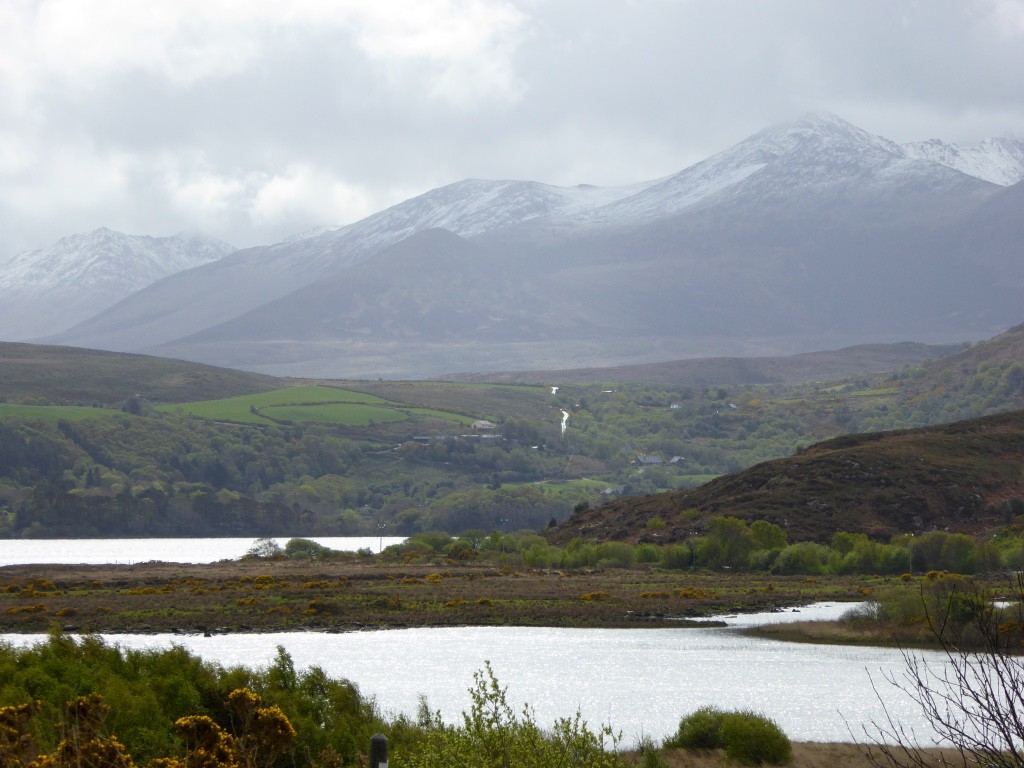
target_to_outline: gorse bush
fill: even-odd
[[[747,765],[780,765],[790,762],[792,758],[792,749],[790,740],[775,722],[759,714],[746,710],[730,713],[722,721],[722,735],[727,758],[732,761]]]
[[[289,764],[310,765],[324,752],[334,752],[350,763],[365,747],[373,733],[387,728],[370,699],[364,698],[350,681],[331,678],[318,667],[298,671],[282,647],[268,668],[223,668],[200,659],[179,646],[164,650],[131,650],[109,645],[92,635],[78,640],[55,632],[44,642],[23,649],[0,644],[0,708],[30,706],[35,712],[31,732],[40,754],[54,752],[63,737],[60,724],[65,721],[67,703],[95,694],[102,698],[102,707],[92,707],[89,712],[111,711],[110,722],[123,749],[141,765],[176,753],[183,735],[174,724],[183,717],[203,716],[227,731],[261,709],[268,709],[257,717],[268,718],[279,708],[295,730],[301,750]],[[250,701],[230,698],[235,690],[248,690],[264,704],[241,712],[236,705]]]
[[[775,722],[764,716],[749,710],[727,711],[711,706],[704,706],[682,719],[676,734],[664,743],[667,748],[698,749],[724,749],[728,760],[747,765],[782,765],[792,760],[792,747],[789,739]]]
[[[718,708],[710,706],[706,706],[698,709],[681,720],[679,727],[675,736],[666,742],[666,747],[689,749],[714,749],[723,747],[722,724],[726,713]]]
[[[154,758],[148,763],[151,768],[271,768],[293,749],[297,733],[286,716],[278,706],[264,706],[260,696],[247,689],[237,689],[230,693],[225,704],[232,716],[233,729],[224,728],[207,715],[191,715],[179,718],[174,725],[184,746],[184,756],[172,754]],[[51,752],[39,751],[31,727],[38,708],[35,704],[0,708],[0,765],[9,768],[136,768],[135,760],[116,735],[105,734],[105,724],[112,710],[97,693],[74,698],[65,705],[61,725],[61,739]]]

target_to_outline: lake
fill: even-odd
[[[254,537],[239,538],[79,539],[0,539],[0,566],[39,563],[92,564],[129,564],[155,561],[189,563],[208,563],[240,558],[254,545]],[[404,537],[307,537],[333,550],[354,551],[365,548],[375,553],[388,546],[405,541]],[[291,537],[273,537],[282,548]]]
[[[849,608],[849,604],[823,603],[799,611],[728,617],[728,628],[686,629],[597,629],[474,627],[369,631],[338,634],[314,633],[243,634],[214,636],[114,635],[106,638],[131,649],[182,645],[203,658],[225,665],[269,665],[280,644],[290,653],[297,667],[321,666],[328,674],[353,680],[364,694],[373,696],[385,712],[415,715],[421,694],[450,723],[471,705],[467,690],[488,660],[500,682],[508,688],[508,701],[518,712],[526,702],[534,708],[538,722],[546,726],[579,710],[592,727],[609,722],[631,745],[648,736],[658,740],[674,732],[681,717],[703,705],[757,710],[776,720],[793,740],[832,741],[866,740],[861,726],[884,719],[884,711],[872,687],[873,679],[897,718],[921,736],[930,730],[917,708],[883,679],[903,671],[902,656],[893,649],[792,644],[746,637],[737,630],[755,623],[814,618],[836,618]],[[4,635],[4,642],[23,644],[41,641],[42,636]],[[927,658],[941,664],[938,653]]]

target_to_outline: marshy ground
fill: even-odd
[[[669,571],[644,567],[556,571],[503,567],[487,564],[419,563],[397,564],[357,557],[325,561],[293,560],[242,560],[199,565],[159,563],[124,565],[23,565],[0,567],[0,632],[44,632],[56,627],[67,632],[222,632],[329,631],[430,626],[489,625],[600,627],[675,626],[725,613],[785,609],[821,600],[862,600],[887,581],[880,577],[803,577]]]

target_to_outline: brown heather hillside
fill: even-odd
[[[719,478],[699,488],[674,491],[650,496],[625,498],[577,513],[549,532],[550,539],[563,544],[579,536],[588,541],[677,541],[701,532],[708,519],[716,515],[731,515],[747,520],[764,519],[784,527],[791,541],[812,540],[827,542],[835,531],[863,532],[882,540],[901,533],[919,533],[937,529],[978,534],[1019,522],[1013,516],[1024,504],[1024,410],[934,427],[846,436],[813,445],[797,455],[759,464],[747,470]],[[666,525],[649,524],[656,517]]]
[[[287,380],[263,375],[183,361],[140,355],[69,347],[7,342],[0,342],[0,398],[8,402],[31,404],[53,404],[116,405],[136,394],[154,402],[169,403],[220,398],[271,390],[287,385]]]
[[[719,386],[765,384],[780,384],[789,385],[815,381],[828,381],[892,371],[959,352],[965,348],[962,344],[934,345],[909,342],[888,344],[868,344],[833,350],[783,356],[709,357],[678,360],[667,362],[600,368],[472,373],[462,373],[438,378],[451,381],[504,383],[512,384],[636,382],[666,387],[685,386]]]

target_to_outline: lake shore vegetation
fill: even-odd
[[[317,667],[299,671],[283,648],[266,668],[224,667],[204,661],[180,647],[158,650],[126,650],[89,635],[77,639],[55,631],[42,642],[21,649],[0,643],[0,759],[11,768],[89,765],[156,768],[240,768],[246,766],[317,768],[365,766],[372,737],[380,733],[387,739],[389,764],[397,768],[428,768],[461,764],[537,768],[559,765],[580,768],[716,768],[720,766],[793,764],[813,768],[870,766],[875,747],[864,744],[793,743],[767,719],[753,712],[720,712],[714,740],[681,744],[678,734],[632,746],[624,744],[611,723],[593,726],[576,714],[539,724],[528,707],[519,712],[488,666],[478,672],[467,691],[470,704],[459,719],[444,721],[423,702],[416,716],[386,716],[351,682],[330,677]],[[683,715],[679,733],[698,714]]]
[[[777,638],[872,644],[927,642],[921,623],[924,607],[957,592],[958,584],[1000,584],[1000,572],[992,569],[1004,556],[996,546],[944,531],[883,545],[860,534],[836,534],[831,546],[808,543],[788,544],[784,532],[772,525],[722,518],[709,525],[710,536],[680,545],[574,542],[559,548],[536,533],[471,532],[458,538],[439,532],[417,535],[380,553],[333,551],[309,539],[291,539],[282,547],[271,539],[257,539],[241,560],[195,565],[156,562],[118,565],[29,565],[0,567],[0,630],[12,632],[47,632],[53,625],[70,632],[184,632],[343,631],[372,627],[496,625],[602,627],[684,626],[726,613],[792,609],[811,602],[834,600],[865,604],[842,623],[823,626],[795,623],[758,630]]]

